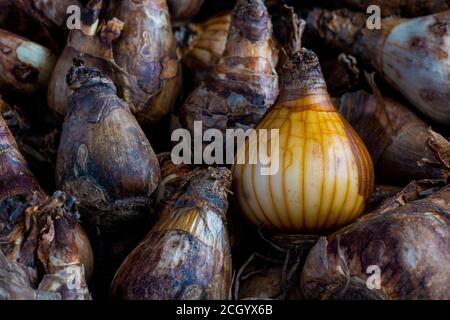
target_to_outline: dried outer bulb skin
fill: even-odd
[[[401,191],[402,191],[402,188],[398,186],[386,185],[382,185],[376,184],[378,185],[375,185],[374,191],[368,205],[366,212],[370,212],[376,209],[377,208],[386,200],[393,197]]]
[[[46,196],[42,189],[32,173],[29,169],[25,160],[20,152],[13,136],[1,114],[0,115],[0,201],[8,197],[19,195],[32,195],[36,193],[37,197],[42,199]]]
[[[90,300],[91,298],[86,284],[84,265],[83,265],[77,243],[77,229],[79,217],[75,204],[75,197],[68,198],[63,192],[55,192],[55,194],[45,202],[38,207],[27,209],[35,211],[33,214],[37,221],[40,231],[40,238],[37,249],[37,256],[45,271],[45,274],[39,284],[38,290],[46,292],[58,292],[63,300]]]
[[[43,45],[55,52],[60,52],[64,46],[65,36],[68,31],[66,23],[68,17],[67,10],[69,6],[75,5],[82,9],[82,4],[77,0],[0,0],[0,27],[12,31]]]
[[[382,20],[382,30],[371,30],[366,26],[367,16],[361,13],[356,13],[346,10],[331,11],[316,9],[308,16],[308,27],[317,34],[329,45],[350,54],[372,66],[378,74],[404,95],[412,104],[430,119],[442,124],[450,125],[450,83],[449,79],[450,69],[450,10],[423,17],[408,19],[402,19],[394,17]]]
[[[9,299],[41,299],[86,300],[91,299],[86,283],[84,267],[77,244],[78,222],[79,216],[75,206],[75,199],[66,197],[63,192],[56,192],[53,196],[43,201],[35,199],[30,202],[22,202],[19,197],[6,199],[0,203],[1,220],[5,218],[4,214],[14,208],[14,201],[17,206],[9,217],[8,223],[15,219],[14,225],[3,224],[4,228],[0,232],[2,243],[0,258],[0,281],[5,274],[13,273],[14,283],[3,289],[2,295]],[[16,268],[15,273],[7,269],[9,264]],[[32,296],[33,292],[36,296]]]
[[[68,108],[68,103],[71,92],[66,82],[66,76],[73,64],[73,59],[83,53],[83,59],[87,65],[97,67],[104,73],[109,70],[107,62],[102,60],[102,51],[107,51],[109,56],[112,56],[110,44],[108,48],[100,51],[100,55],[95,53],[95,48],[101,48],[105,45],[98,39],[95,36],[101,22],[99,16],[103,8],[103,0],[97,1],[90,1],[82,11],[81,30],[71,30],[68,36],[65,48],[57,61],[50,79],[48,87],[47,98],[49,108],[59,120],[63,121],[66,115]],[[92,55],[86,50],[93,50]]]
[[[189,182],[171,198],[163,210],[159,221],[141,243],[126,259],[116,274],[112,284],[111,294],[114,299],[147,299],[151,300],[182,299],[190,300],[205,299],[227,299],[230,290],[232,269],[230,248],[226,226],[226,214],[228,206],[227,193],[231,183],[231,174],[227,168],[210,168],[204,169],[196,169]]]
[[[274,47],[272,39],[272,27],[269,15],[262,0],[239,0],[233,10],[229,32],[225,51],[221,60],[209,74],[206,80],[191,93],[180,110],[180,124],[193,133],[194,121],[202,121],[204,129],[213,128],[223,131],[228,128],[238,128],[247,129],[256,125],[275,101],[278,95],[278,78],[273,60],[273,53]]]
[[[298,52],[302,47],[302,38],[304,30],[305,30],[306,22],[297,15],[293,7],[286,5],[282,5],[276,1],[273,1],[272,6],[270,9],[274,30],[274,37],[281,49],[277,63],[277,71],[281,71],[282,67],[287,63],[294,53]],[[266,5],[269,6],[271,2],[265,1]]]
[[[172,197],[184,186],[188,183],[192,177],[192,175],[196,173],[190,165],[175,165],[171,159],[171,155],[168,151],[157,155],[161,171],[161,180],[155,193],[155,202],[151,209],[156,215],[160,214],[163,208]]]
[[[347,92],[352,91],[360,84],[360,71],[357,65],[357,61],[352,55],[340,54],[336,59],[319,61],[327,84],[328,91],[332,97],[339,96]]]
[[[70,90],[63,80],[70,68],[72,59],[82,53],[87,66],[95,66],[111,78],[117,87],[119,97],[129,104],[131,110],[141,125],[147,128],[156,123],[169,113],[176,102],[181,88],[181,74],[167,6],[165,1],[159,0],[144,0],[136,1],[128,0],[111,2],[107,7],[105,1],[91,0],[83,12],[82,26],[81,30],[73,30],[69,35],[66,46],[57,63],[49,85],[48,95],[49,107],[62,119],[67,111],[67,99],[70,94]],[[104,20],[100,15],[102,11],[106,11]]]
[[[338,228],[351,222],[361,214],[372,193],[374,181],[373,165],[366,148],[358,135],[336,110],[327,91],[317,56],[311,51],[303,49],[294,55],[284,67],[280,76],[281,86],[280,96],[277,102],[255,129],[279,129],[278,144],[272,140],[270,131],[266,140],[255,141],[258,145],[275,143],[279,161],[276,162],[276,151],[272,161],[277,164],[268,175],[263,175],[264,166],[260,160],[253,164],[249,161],[233,166],[234,182],[234,193],[243,214],[252,222],[257,225],[261,224],[275,231],[286,233],[313,233],[326,231]],[[248,141],[237,151],[237,159],[246,159],[251,152]]]
[[[92,247],[88,236],[80,224],[77,224],[76,229],[75,239],[78,250],[80,256],[80,260],[84,267],[84,273],[86,282],[89,283],[93,275],[94,269],[94,255]]]
[[[157,123],[163,116],[168,115],[177,101],[181,88],[181,69],[179,65],[175,40],[172,32],[167,4],[165,0],[143,0],[137,1],[127,0],[118,2],[108,13],[109,16],[118,18],[125,24],[118,42],[113,42],[113,51],[115,63],[124,71],[118,73],[114,73],[119,90],[119,94],[130,106],[133,113],[141,124],[147,126]]]
[[[446,139],[434,131],[405,106],[395,100],[381,96],[379,91],[372,95],[364,91],[359,91],[345,94],[340,100],[338,109],[354,127],[369,147],[369,151],[377,165],[380,178],[397,182],[401,181],[405,182],[417,179],[429,178],[436,179],[444,179],[448,177],[449,162],[446,153],[450,145]]]
[[[43,301],[43,295],[41,295],[34,289],[37,284],[37,273],[35,269],[27,267],[22,264],[12,261],[6,257],[0,248],[0,300],[36,300],[39,296]],[[56,301],[60,296],[52,294],[46,296],[47,300],[50,300],[52,296]]]
[[[158,159],[160,163],[162,177],[157,189],[153,194],[153,203],[150,208],[151,219],[147,222],[121,229],[115,232],[103,232],[99,234],[94,230],[90,235],[93,246],[95,261],[95,273],[90,286],[96,289],[93,290],[96,299],[108,299],[110,292],[110,286],[116,272],[125,259],[137,246],[143,239],[153,225],[153,222],[158,220],[161,209],[173,194],[176,186],[179,175],[184,175],[191,171],[177,170],[176,167],[185,168],[189,166],[176,166],[170,160],[170,153],[158,154]]]
[[[448,179],[450,171],[450,159],[448,155],[450,150],[450,143],[442,136],[433,130],[404,105],[390,98],[384,97],[377,90],[373,95],[361,90],[354,92],[350,92],[343,95],[337,104],[339,112],[346,118],[361,137],[367,146],[375,164],[378,178],[395,184],[422,179]]]
[[[326,237],[321,238],[309,254],[302,271],[301,280],[302,289],[307,298],[324,299],[414,299],[446,300],[450,298],[450,266],[448,262],[450,258],[450,209],[449,204],[450,190],[449,186],[442,187],[428,186],[413,182],[401,192],[372,213],[365,215],[354,223]],[[370,274],[366,273],[370,266],[377,266],[381,272],[379,289],[368,289],[367,281]]]
[[[168,5],[172,22],[174,25],[186,23],[190,21],[196,14],[200,9],[204,2],[204,0],[167,0],[167,5]]]
[[[2,29],[0,29],[0,88],[5,94],[11,91],[23,94],[32,94],[40,90],[44,90],[48,84],[51,74],[56,62],[56,56],[48,49],[36,43]]]
[[[197,24],[190,24],[188,27],[192,33],[182,51],[182,60],[183,66],[193,74],[194,81],[197,85],[203,80],[205,80],[209,72],[211,72],[214,66],[219,63],[225,50],[226,46],[231,19],[231,13],[227,12],[212,17],[203,23]],[[272,53],[272,60],[274,65],[277,65],[279,52],[274,46]]]
[[[216,64],[219,63],[225,50],[228,34],[231,18],[230,13],[226,13],[211,18],[202,24],[193,24],[189,25],[195,34],[189,42],[188,46],[183,50],[182,62],[184,67],[185,67],[193,73],[196,81],[198,83],[202,80],[204,80],[209,71],[211,71]]]
[[[68,84],[74,92],[69,100],[69,111],[63,126],[56,166],[56,185],[62,190],[78,198],[84,222],[94,225],[101,229],[112,231],[123,224],[132,224],[147,217],[152,194],[160,181],[160,171],[156,156],[150,144],[126,103],[117,97],[115,86],[109,79],[102,76],[98,69],[84,67],[82,60],[75,60],[75,65],[70,71],[67,77]]]
[[[47,198],[40,199],[36,196],[30,201],[31,197],[26,195],[17,195],[2,199],[0,202],[0,237],[1,243],[0,248],[3,252],[11,261],[23,264],[31,268],[36,268],[35,250],[38,233],[30,233],[31,228],[26,226],[36,212],[32,210],[26,211],[30,206],[48,201]],[[84,267],[84,276],[87,283],[91,279],[94,267],[93,254],[90,242],[86,234],[78,223],[75,229],[75,241],[80,258],[80,261]]]
[[[54,177],[56,160],[57,153],[61,131],[60,128],[55,128],[54,120],[51,116],[45,103],[45,100],[40,93],[37,97],[39,101],[30,100],[30,97],[11,96],[10,104],[5,104],[5,109],[0,110],[15,139],[21,153],[27,162],[30,169],[40,183],[42,188],[48,192],[56,190],[54,178],[48,177]]]
[[[426,15],[448,10],[450,9],[450,2],[447,0],[435,0],[431,1],[413,0],[363,0],[336,0],[340,3],[352,8],[366,12],[368,7],[375,4],[381,8],[381,14],[386,17],[394,15],[399,16],[413,17]]]
[[[25,203],[31,199],[38,201],[44,201],[47,197],[45,193],[35,178],[32,172],[30,171],[26,162],[19,150],[12,134],[1,115],[0,116],[0,201],[13,202],[15,205],[9,205],[9,209],[0,213],[0,224],[4,230],[0,230],[0,237],[6,237],[5,232],[9,232],[15,228],[14,224],[16,220],[11,218],[7,212],[14,212],[17,208],[17,212],[25,210]],[[83,229],[78,225],[77,227],[76,240],[83,262],[86,268],[86,279],[89,280],[92,274],[93,268],[93,255],[89,240]],[[22,237],[21,232],[13,232],[13,242],[20,242],[17,237]],[[20,197],[22,199],[21,203],[12,199],[8,201],[8,198]],[[22,255],[16,252],[15,257],[19,257]]]

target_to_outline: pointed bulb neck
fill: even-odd
[[[280,76],[281,88],[279,102],[288,102],[299,101],[300,105],[304,104],[309,108],[321,110],[331,111],[335,110],[331,101],[323,75],[320,66],[318,58],[313,52],[302,48],[299,52],[295,53],[291,59],[284,65]]]

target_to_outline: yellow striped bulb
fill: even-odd
[[[279,170],[273,175],[263,175],[261,169],[265,165],[260,163],[235,164],[233,168],[234,182],[234,190],[240,210],[255,224],[261,224],[279,232],[295,232],[316,233],[336,229],[351,222],[361,214],[373,190],[374,178],[373,165],[367,150],[359,136],[336,110],[331,101],[322,75],[317,57],[313,52],[302,48],[283,68],[281,76],[281,92],[278,102],[265,116],[256,129],[279,129]],[[249,150],[249,141],[238,149],[238,157]],[[256,143],[271,143],[258,139]]]

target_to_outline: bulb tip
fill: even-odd
[[[231,25],[244,37],[252,41],[258,41],[263,39],[270,33],[271,27],[270,23],[271,23],[267,8],[262,0],[239,0],[237,3],[233,11],[233,15]]]
[[[321,70],[319,60],[316,54],[311,50],[305,48],[301,48],[300,50],[293,54],[291,58],[283,67],[284,73],[293,74],[291,73],[305,74],[306,72],[317,71],[321,74]]]
[[[283,67],[280,75],[280,79],[282,90],[286,92],[297,92],[295,96],[304,92],[313,90],[324,89],[326,90],[326,84],[321,69],[317,55],[313,51],[303,48],[301,50],[293,54],[291,58]]]

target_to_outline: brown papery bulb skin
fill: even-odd
[[[196,169],[188,183],[174,194],[163,210],[159,221],[141,243],[126,259],[116,274],[112,284],[111,294],[114,299],[149,300],[166,300],[170,299],[191,300],[207,299],[211,300],[228,298],[232,277],[232,267],[229,241],[226,227],[228,203],[227,197],[228,189],[231,185],[231,172],[225,168],[211,168],[205,169]]]
[[[413,17],[426,15],[443,11],[450,9],[450,2],[447,0],[433,0],[431,1],[415,0],[348,0],[338,0],[338,2],[361,11],[366,12],[368,7],[375,4],[381,8],[381,14],[386,17],[394,15],[401,16]]]
[[[38,198],[44,198],[45,194],[41,187],[28,167],[26,161],[20,152],[13,136],[1,114],[0,115],[0,201],[8,197],[19,195],[23,195],[32,196],[35,192]]]
[[[202,121],[204,129],[213,128],[224,131],[228,128],[238,128],[247,129],[256,125],[275,101],[278,95],[278,80],[273,59],[272,25],[266,8],[262,0],[239,0],[233,10],[226,48],[221,60],[214,68],[204,82],[191,93],[180,110],[180,124],[193,133],[194,121]]]
[[[161,171],[161,181],[155,193],[155,200],[151,210],[154,214],[154,216],[159,218],[158,214],[161,214],[162,210],[167,203],[179,190],[181,188],[187,184],[195,173],[191,165],[174,164],[171,158],[171,153],[165,152],[157,155]]]
[[[367,16],[362,13],[357,13],[346,10],[331,11],[319,9],[315,9],[308,17],[308,27],[324,41],[326,45],[333,47],[355,56],[374,68],[378,74],[407,98],[411,104],[432,120],[445,125],[450,124],[450,84],[449,80],[450,66],[450,10],[423,17],[404,19],[394,17],[381,20],[382,28],[370,30],[367,26]]]
[[[257,164],[237,164],[233,166],[234,180],[234,191],[239,205],[244,215],[257,225],[261,224],[273,230],[286,233],[302,232],[311,233],[322,232],[338,228],[351,222],[361,214],[372,193],[374,181],[373,165],[367,150],[360,138],[346,121],[336,110],[327,91],[317,56],[311,51],[302,48],[284,67],[281,76],[281,93],[277,102],[255,129],[279,129],[279,170],[273,174],[261,175],[262,164],[259,160]],[[239,149],[237,157],[246,157],[249,153],[249,142]],[[267,142],[272,143],[270,137]]]
[[[172,22],[174,25],[186,23],[190,21],[200,9],[204,2],[204,0],[167,0],[167,2],[169,9]]]
[[[375,184],[374,191],[370,200],[368,204],[366,212],[367,211],[368,212],[372,211],[377,208],[386,200],[393,197],[394,196],[402,190],[402,188],[398,186],[384,185]]]
[[[36,224],[40,231],[40,236],[37,248],[37,256],[45,272],[45,274],[39,284],[38,290],[46,292],[58,292],[63,300],[90,300],[91,298],[87,285],[85,274],[85,270],[78,246],[77,239],[77,231],[79,218],[79,214],[76,207],[76,199],[72,197],[68,197],[62,192],[54,192],[56,193],[45,202],[36,207],[26,209],[34,212],[33,214],[36,220]],[[72,286],[70,281],[73,281]]]
[[[85,276],[85,267],[78,240],[79,229],[78,224],[79,215],[77,211],[74,198],[68,198],[63,192],[57,192],[43,201],[36,198],[30,201],[25,201],[19,197],[11,197],[0,202],[0,259],[9,261],[0,263],[0,279],[11,274],[14,285],[3,286],[0,294],[16,299],[40,299],[85,300],[90,299]],[[9,272],[7,265],[14,265],[16,272]],[[30,292],[34,292],[37,296],[29,296]]]
[[[413,180],[426,179],[448,179],[450,171],[450,159],[448,155],[450,148],[450,142],[432,129],[403,104],[390,98],[368,93],[363,90],[344,94],[337,105],[339,111],[355,129],[368,147],[376,168],[378,178],[395,184],[403,182],[407,183]]]
[[[178,98],[181,88],[181,74],[166,1],[160,0],[146,0],[134,1],[130,0],[114,1],[105,9],[106,3],[98,0],[91,0],[84,11],[82,30],[73,30],[69,35],[66,46],[61,56],[58,60],[49,85],[48,96],[49,106],[60,118],[64,117],[67,111],[67,99],[70,94],[70,90],[63,80],[70,68],[72,59],[83,52],[86,65],[97,67],[116,84],[119,97],[127,103],[140,124],[147,129],[158,122],[171,111]],[[99,20],[100,10],[106,10],[105,20]]]
[[[36,268],[35,251],[36,237],[40,234],[30,232],[30,227],[26,225],[27,221],[34,218],[37,212],[33,210],[25,211],[31,206],[41,205],[48,200],[48,197],[42,198],[34,197],[23,195],[17,195],[0,200],[0,251],[12,261],[24,264],[29,267]],[[80,262],[84,268],[84,278],[88,283],[93,275],[94,263],[93,253],[90,241],[80,224],[77,224],[75,228],[75,244],[77,248]]]
[[[84,67],[81,61],[76,61],[76,66],[73,67],[68,75],[68,83],[74,92],[69,100],[69,112],[64,123],[56,166],[56,181],[58,187],[72,195],[76,196],[80,203],[81,212],[84,216],[84,222],[95,225],[106,230],[112,230],[122,224],[134,223],[140,219],[147,218],[150,199],[160,180],[160,171],[156,156],[150,144],[126,103],[117,97],[116,89],[110,80],[102,77],[98,69]]]
[[[360,71],[357,66],[357,61],[352,55],[340,54],[337,58],[324,60],[320,61],[323,74],[327,84],[328,91],[332,97],[340,96],[345,93],[350,91],[351,92],[361,84]]]
[[[401,192],[372,213],[365,215],[354,223],[320,240],[310,252],[303,268],[301,278],[301,288],[308,299],[367,299],[446,300],[450,299],[450,245],[450,225],[449,210],[450,190],[449,185],[430,192],[432,185],[426,186],[419,183],[412,183]],[[373,279],[368,279],[375,271],[378,267],[380,271],[380,288],[369,289],[368,284],[374,284]]]
[[[75,239],[79,254],[80,258],[80,262],[83,264],[84,268],[85,279],[88,284],[93,276],[94,268],[94,255],[90,240],[89,240],[88,236],[80,224],[77,224],[75,232]]]
[[[2,29],[0,29],[0,92],[9,93],[32,94],[45,89],[49,82],[50,77],[56,62],[56,56],[48,49],[36,43]]]
[[[202,24],[190,25],[196,35],[192,39],[187,47],[183,51],[182,63],[194,76],[195,81],[198,85],[200,81],[205,79],[207,75],[217,63],[219,63],[225,50],[228,34],[231,18],[231,14],[227,13],[219,16],[212,17]]]
[[[22,197],[24,202],[33,199],[36,201],[44,201],[47,196],[30,170],[24,158],[20,152],[13,136],[0,113],[0,201],[8,201],[8,199],[16,197]],[[89,240],[81,226],[77,225],[76,230],[76,241],[86,272],[86,279],[89,280],[93,271],[93,255]],[[6,214],[6,210],[0,214],[0,223],[5,228],[14,228],[13,221]],[[0,233],[3,237],[4,230],[0,229]],[[17,207],[24,205],[17,203]],[[16,234],[19,238],[23,235]],[[20,242],[17,238],[14,242]],[[21,255],[17,253],[17,258]]]

